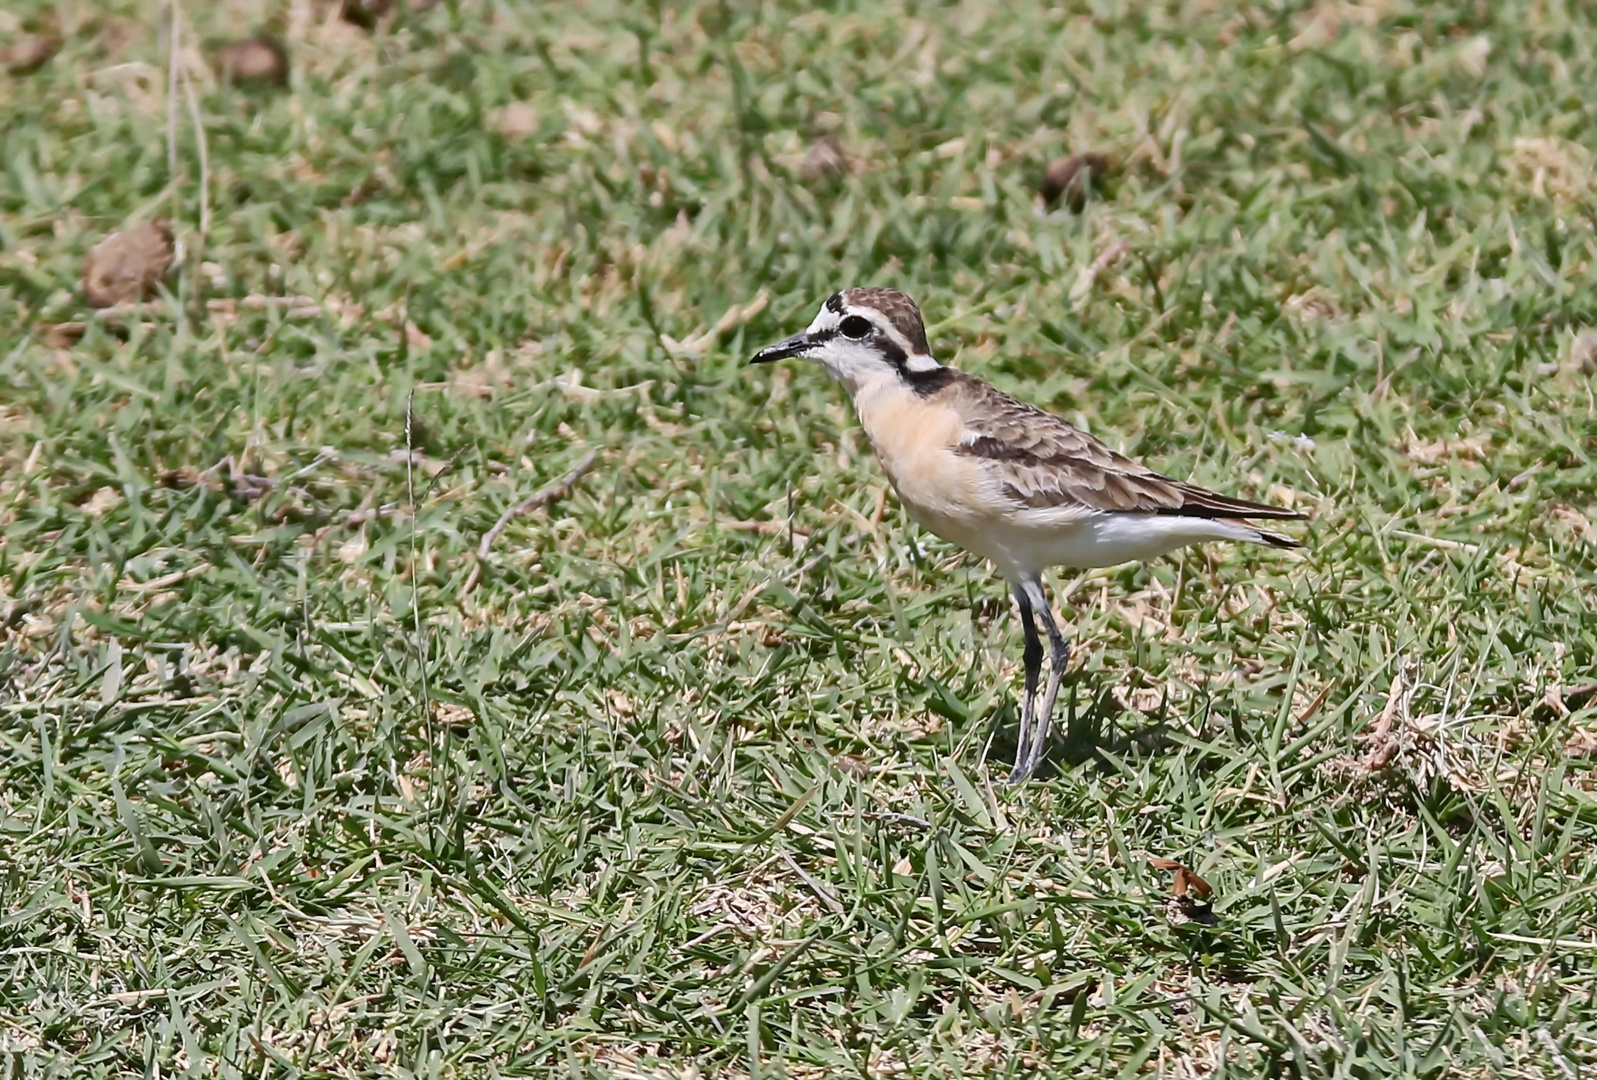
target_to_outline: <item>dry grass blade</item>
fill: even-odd
[[[1407,692],[1410,673],[1407,664],[1400,664],[1392,679],[1383,708],[1367,735],[1369,748],[1359,765],[1365,773],[1374,773],[1386,768],[1400,749],[1400,740],[1392,734],[1393,724],[1401,709]]]
[[[599,452],[595,449],[588,452],[566,475],[506,510],[482,538],[476,550],[477,561],[462,588],[462,593],[469,593],[479,581],[481,564],[488,558],[494,543],[509,523],[515,519],[566,497],[597,463]]]

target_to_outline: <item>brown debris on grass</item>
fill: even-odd
[[[269,35],[260,35],[224,43],[213,49],[212,64],[221,80],[243,85],[265,86],[269,85],[282,86],[287,84],[290,70],[289,58],[286,46],[278,39]]]
[[[58,52],[61,46],[61,38],[49,33],[21,34],[0,50],[0,63],[11,75],[18,76],[30,74],[38,70]]]
[[[463,705],[435,700],[432,705],[433,719],[442,726],[456,728],[466,728],[476,722],[476,715],[470,708]]]
[[[1173,927],[1191,923],[1210,926],[1218,924],[1209,899],[1213,894],[1213,888],[1204,878],[1180,861],[1166,858],[1150,857],[1147,864],[1154,869],[1173,873],[1171,891],[1164,904],[1165,917]]]
[[[92,307],[105,308],[118,304],[145,300],[154,296],[173,262],[175,255],[172,230],[166,222],[158,220],[135,228],[112,234],[92,249],[85,259],[82,282],[83,297]]]
[[[541,117],[537,109],[528,102],[519,101],[508,104],[490,114],[490,123],[493,129],[508,141],[517,141],[529,138],[537,134],[541,127]]]
[[[1173,872],[1171,896],[1178,897],[1194,896],[1204,900],[1213,894],[1213,888],[1207,881],[1180,861],[1161,857],[1149,857],[1148,862],[1153,869]]]
[[[1392,726],[1406,691],[1404,670],[1400,669],[1393,677],[1385,706],[1367,736],[1369,748],[1359,767],[1367,776],[1388,767],[1399,748],[1399,743],[1392,733]]]
[[[1048,165],[1039,188],[1045,204],[1052,208],[1062,197],[1071,211],[1078,213],[1084,209],[1089,193],[1100,188],[1113,163],[1109,156],[1090,152],[1056,159]]]
[[[816,138],[807,150],[799,168],[800,177],[806,181],[810,181],[839,176],[852,171],[853,163],[844,150],[840,141],[836,135],[828,133]]]
[[[342,0],[340,14],[344,21],[369,31],[376,29],[379,24],[395,10],[393,0]]]
[[[1589,196],[1593,188],[1593,168],[1588,153],[1577,144],[1554,137],[1521,137],[1515,139],[1507,158],[1509,169],[1537,196],[1563,205],[1576,205]]]

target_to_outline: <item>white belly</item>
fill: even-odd
[[[1018,515],[1007,520],[974,521],[951,518],[910,506],[911,515],[932,532],[992,561],[1008,579],[1031,577],[1050,567],[1096,568],[1152,559],[1187,545],[1213,540],[1258,541],[1258,534],[1243,523],[1166,515],[1087,512]]]

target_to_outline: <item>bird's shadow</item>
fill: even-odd
[[[1102,684],[1088,696],[1084,694],[1089,680],[1086,676],[1072,675],[1066,678],[1048,744],[1034,778],[1046,778],[1064,768],[1075,767],[1091,762],[1107,768],[1110,764],[1106,754],[1124,755],[1158,749],[1165,745],[1167,725],[1159,718],[1133,728],[1123,727],[1120,721],[1127,710],[1115,697],[1113,683]],[[1019,712],[1014,701],[1001,706],[992,722],[998,727],[993,736],[988,756],[990,762],[1013,762],[1017,751]]]

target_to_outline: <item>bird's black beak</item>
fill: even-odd
[[[802,355],[812,344],[807,335],[801,333],[776,344],[766,347],[755,354],[750,361],[751,364],[768,363],[792,357]]]

